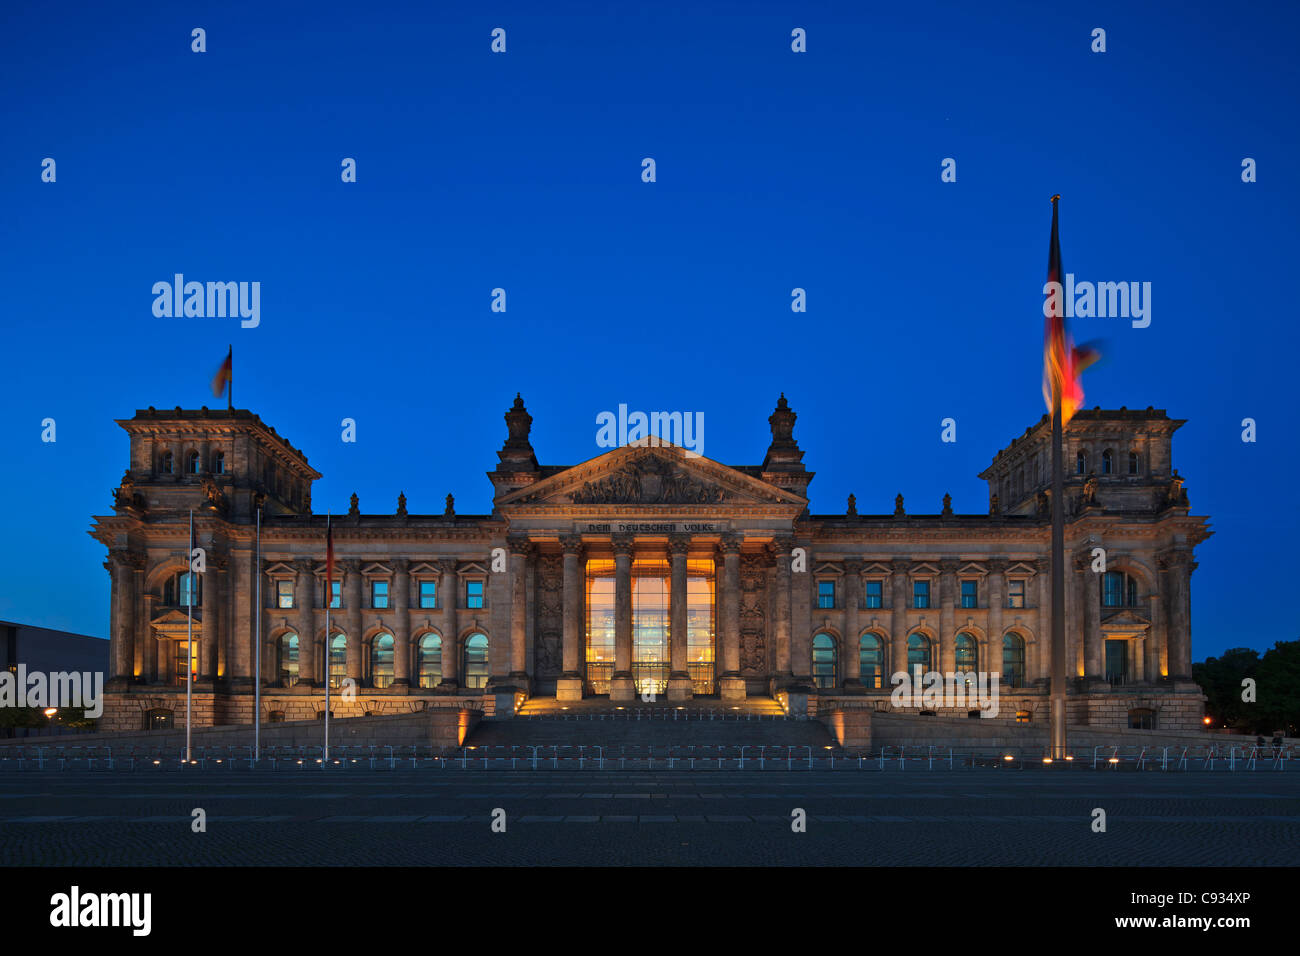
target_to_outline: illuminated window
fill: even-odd
[[[586,564],[586,618],[587,631],[586,654],[587,676],[592,694],[608,694],[613,671],[615,650],[614,612],[615,598],[615,561],[607,559],[589,559]]]
[[[1025,581],[1021,579],[1008,580],[1008,593],[1007,597],[1008,601],[1007,608],[1025,608]]]
[[[488,638],[483,633],[476,633],[469,636],[465,642],[463,676],[466,689],[480,689],[486,686],[488,678]]]
[[[832,635],[823,632],[815,635],[812,645],[812,678],[815,686],[820,689],[833,689],[837,682],[837,658],[835,641]]]
[[[633,621],[632,674],[636,692],[661,694],[666,691],[670,668],[668,645],[670,572],[669,562],[661,559],[635,559],[632,568],[632,603]]]
[[[294,608],[293,591],[293,581],[285,579],[280,579],[275,582],[277,607],[283,609]]]
[[[285,722],[285,712],[282,710],[272,710],[267,713],[267,723]]]
[[[163,606],[170,607],[176,607],[199,606],[202,601],[202,578],[189,572],[177,572],[165,582],[163,590]]]
[[[329,607],[332,609],[338,609],[342,607],[341,598],[341,586],[342,582],[337,580],[330,582],[331,595],[329,599]]]
[[[1103,584],[1102,603],[1104,607],[1134,607],[1138,605],[1138,591],[1136,578],[1122,572],[1110,571],[1103,576]]]
[[[342,686],[342,682],[346,674],[346,637],[340,632],[336,631],[330,643],[329,658],[329,683],[331,688],[338,688]]]
[[[712,694],[714,690],[715,645],[714,636],[714,563],[711,559],[687,561],[687,666],[695,694]]]
[[[286,687],[294,686],[298,682],[299,676],[299,644],[298,635],[293,632],[287,632],[279,638],[276,645],[278,660],[277,669],[280,683]]]
[[[874,689],[878,690],[883,688],[883,671],[884,667],[883,644],[880,636],[873,633],[867,633],[862,635],[860,642],[860,676],[863,683],[868,689]]]
[[[394,637],[388,633],[381,633],[376,635],[372,642],[371,657],[371,672],[372,686],[376,688],[383,688],[391,685],[394,678]]]
[[[196,635],[193,641],[176,641],[174,683],[183,686],[186,682],[186,649],[188,644],[190,649],[189,660],[189,674],[191,681],[197,679],[199,650],[201,642]]]
[[[146,712],[145,719],[145,725],[147,730],[168,730],[173,728],[174,714],[170,709],[156,708]]]
[[[419,638],[417,655],[417,683],[419,687],[426,688],[436,687],[441,682],[441,666],[442,644],[441,638],[437,633],[429,632]]]
[[[978,647],[976,638],[971,634],[963,632],[956,635],[955,644],[955,668],[957,673],[972,673],[978,670]]]
[[[1032,715],[1030,711],[1020,710],[1015,712],[1015,723],[1028,723],[1031,721]]]

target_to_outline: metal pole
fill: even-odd
[[[1059,394],[1054,403],[1052,422],[1052,468],[1051,591],[1051,642],[1052,664],[1051,687],[1051,729],[1053,758],[1064,759],[1067,747],[1066,690],[1067,671],[1064,612],[1064,548],[1062,418]]]
[[[254,756],[256,762],[260,758],[260,669],[261,659],[264,652],[261,620],[262,602],[261,591],[262,573],[260,551],[260,527],[261,509],[259,505],[256,515],[256,569],[255,600],[256,604],[255,619],[256,648],[255,661],[255,731]]]
[[[193,564],[194,537],[193,532],[193,509],[189,511],[189,533],[188,548],[186,556],[187,568],[185,576],[186,584],[187,630],[187,652],[185,666],[186,698],[186,764],[192,760],[191,745],[192,688],[192,612],[194,587]]]
[[[329,755],[330,683],[331,679],[332,649],[332,638],[330,622],[330,610],[332,603],[332,582],[327,574],[327,592],[325,596],[326,609],[325,646],[325,696],[323,769],[327,766]],[[327,511],[327,543],[329,540],[331,515]]]

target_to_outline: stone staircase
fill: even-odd
[[[700,699],[680,704],[666,702],[646,703],[639,700],[617,705],[605,699],[559,702],[552,698],[534,698],[527,701],[513,719],[482,719],[465,742],[465,746],[484,750],[538,747],[576,754],[578,748],[604,747],[606,754],[644,755],[648,754],[685,756],[716,756],[720,750],[729,759],[738,756],[742,746],[751,757],[757,748],[777,749],[794,748],[803,755],[806,747],[823,756],[828,748],[839,749],[827,728],[816,720],[788,718],[778,702],[763,697],[734,702]]]

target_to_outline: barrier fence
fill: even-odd
[[[586,745],[467,746],[448,753],[430,745],[345,745],[331,747],[328,765],[324,761],[321,747],[268,746],[255,761],[252,747],[194,747],[187,765],[183,748],[84,746],[0,746],[0,772],[85,770],[110,772],[267,770],[274,771],[435,769],[449,771],[490,770],[691,770],[784,771],[815,770],[898,772],[995,768],[1014,772],[1028,769],[1161,772],[1242,772],[1295,770],[1296,746],[1096,747],[1055,760],[1034,749],[949,748],[933,746],[891,747],[860,751],[805,745]]]

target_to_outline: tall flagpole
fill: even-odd
[[[227,387],[228,399],[228,411],[233,409],[233,343],[229,347],[229,351],[231,366]]]
[[[1065,371],[1063,367],[1053,388],[1052,409],[1051,454],[1052,475],[1051,484],[1051,650],[1052,660],[1050,701],[1051,721],[1051,749],[1053,758],[1058,760],[1066,758],[1067,744],[1066,684],[1067,679],[1064,607],[1064,496],[1062,407]],[[1049,281],[1061,282],[1057,206],[1060,196],[1052,197],[1053,212],[1051,241],[1052,247],[1049,253]],[[1064,305],[1058,294],[1057,307],[1064,311]],[[1062,335],[1062,349],[1071,348]],[[1058,275],[1051,275],[1053,259]]]
[[[330,622],[330,610],[332,603],[332,568],[329,563],[331,546],[330,535],[331,514],[327,511],[327,583],[325,599],[326,606],[325,631],[325,676],[324,742],[322,768],[327,768],[329,755],[330,682],[331,678],[332,650],[332,638]]]
[[[260,682],[261,662],[264,651],[261,620],[262,606],[261,588],[262,576],[262,566],[260,553],[260,522],[262,509],[259,504],[256,511],[256,547],[255,624],[256,643],[255,666],[255,726],[254,767],[260,759]]]
[[[186,764],[189,765],[192,759],[191,741],[192,683],[193,654],[192,649],[192,612],[194,589],[193,554],[194,549],[193,510],[191,507],[189,514],[189,536],[186,557],[187,568],[185,573],[186,587],[187,625],[187,649],[185,665],[186,700]]]

